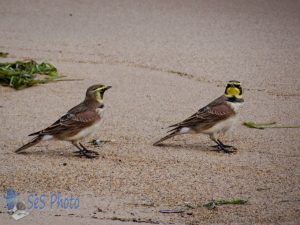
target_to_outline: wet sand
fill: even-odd
[[[18,91],[0,86],[0,172],[1,196],[5,187],[13,187],[25,201],[29,193],[46,194],[48,201],[51,194],[61,192],[68,196],[79,196],[81,204],[79,210],[51,209],[48,202],[44,210],[30,210],[30,215],[20,220],[18,224],[136,224],[222,224],[299,224],[300,197],[299,156],[299,129],[276,129],[258,130],[242,127],[242,121],[268,122],[273,121],[284,124],[300,124],[300,53],[300,6],[299,1],[101,1],[24,1],[21,8],[19,1],[0,1],[0,51],[10,53],[9,59],[0,58],[1,62],[30,58],[39,61],[46,61],[55,65],[61,73],[69,78],[82,80],[51,83]],[[101,127],[95,135],[86,139],[85,143],[94,138],[117,141],[96,147],[87,144],[90,148],[99,152],[99,159],[91,160],[73,157],[73,147],[67,142],[44,142],[27,150],[27,154],[16,155],[13,151],[29,140],[28,134],[46,127],[69,109],[83,100],[86,88],[95,83],[102,83],[113,86],[105,95],[106,113]],[[186,135],[168,140],[163,147],[155,147],[151,144],[164,135],[168,125],[181,121],[209,102],[223,93],[226,82],[234,79],[241,81],[245,91],[245,104],[241,111],[239,120],[232,132],[224,137],[224,142],[235,145],[239,152],[230,155],[211,151],[211,141],[205,136]],[[233,199],[238,198],[248,200],[248,204],[219,206],[217,210],[208,210],[201,206],[212,199]],[[16,224],[6,213],[4,199],[0,198],[0,224]],[[162,209],[185,209],[184,213],[168,214],[158,213]]]

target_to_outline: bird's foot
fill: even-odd
[[[233,146],[229,145],[225,145],[221,140],[216,140],[214,141],[218,144],[213,146],[214,147],[216,147],[219,152],[222,151],[225,153],[233,153],[237,151],[237,149]]]
[[[99,153],[95,151],[89,150],[80,143],[79,144],[81,148],[79,151],[77,151],[73,152],[77,155],[75,156],[81,157],[83,156],[87,158],[95,158],[99,156]]]
[[[229,147],[227,148],[223,146],[222,148],[221,148],[224,153],[228,153],[229,154],[238,152],[237,151],[237,149],[236,148],[232,146],[233,147]]]
[[[80,143],[78,144],[81,146],[82,150],[83,150],[87,153],[92,154],[99,155],[99,153],[95,151],[89,150],[84,146]]]
[[[221,145],[222,144],[218,145],[211,146],[217,149],[214,150],[219,152],[223,151],[225,153],[230,153],[228,154],[233,153],[234,153],[238,150],[233,146],[225,145]]]
[[[92,158],[96,158],[99,154],[98,153],[96,154],[93,152],[88,152],[84,150],[78,150],[80,151],[76,151],[74,152],[75,156],[80,157]]]
[[[222,147],[231,149],[236,150],[237,150],[237,148],[233,146],[229,145],[227,145],[223,144]]]

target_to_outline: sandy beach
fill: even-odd
[[[0,0],[0,51],[9,53],[8,58],[0,58],[0,62],[30,59],[49,62],[57,67],[59,73],[74,81],[55,82],[17,91],[11,88],[0,86],[0,195],[4,196],[6,187],[10,187],[19,193],[22,200],[27,201],[29,192],[38,197],[45,193],[46,203],[44,209],[31,209],[28,216],[16,221],[6,213],[4,197],[0,197],[0,224],[83,224],[123,225],[140,224],[261,224],[300,224],[300,129],[249,129],[241,124],[245,121],[268,122],[274,121],[280,124],[300,125],[300,2],[295,0],[279,1],[271,0],[259,1],[233,0],[219,1],[139,0],[112,1],[72,0],[36,1]],[[25,154],[15,154],[14,150],[31,140],[27,135],[50,125],[68,110],[83,100],[87,88],[95,82],[113,86],[105,95],[106,113],[100,128],[94,135],[85,139],[84,143],[91,149],[99,152],[100,158],[92,160],[73,156],[74,147],[66,142],[43,142],[27,150]],[[234,154],[225,154],[212,151],[212,142],[205,135],[191,135],[179,136],[169,140],[161,147],[151,146],[154,142],[166,134],[168,126],[186,118],[223,93],[228,80],[239,80],[244,88],[245,103],[240,112],[240,117],[233,130],[223,138],[224,142],[236,146],[239,150]],[[50,205],[51,195],[60,193],[66,197],[74,196],[80,198],[80,207],[76,209],[65,209]],[[209,210],[202,205],[213,199],[242,199],[248,202],[243,205],[219,205],[216,210]],[[87,143],[94,138],[102,140],[115,140],[97,147]],[[179,213],[166,214],[159,211],[168,209],[184,211]]]

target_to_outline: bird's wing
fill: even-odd
[[[179,123],[174,124],[169,127],[174,128],[168,132],[172,132],[178,130],[179,130],[183,127],[192,127],[190,128],[197,127],[203,127],[203,130],[212,126],[217,122],[228,118],[234,114],[234,112],[230,106],[226,104],[223,98],[223,96],[219,97],[221,98],[218,98],[206,106],[200,109],[194,114],[189,117],[183,121]]]
[[[28,136],[37,135],[54,135],[59,134],[64,131],[71,129],[79,129],[90,126],[91,125],[96,121],[100,119],[100,117],[95,110],[90,110],[90,109],[84,105],[78,105],[79,107],[71,109],[59,119],[47,128],[38,132],[33,133]]]

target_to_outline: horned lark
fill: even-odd
[[[104,92],[112,86],[106,86],[101,84],[97,84],[88,88],[86,92],[86,96],[83,102],[79,104],[71,109],[53,124],[47,128],[37,132],[31,134],[28,136],[35,136],[31,141],[18,149],[14,152],[18,153],[40,142],[41,141],[54,139],[68,141],[72,143],[79,151],[74,152],[79,156],[84,156],[88,158],[94,158],[99,153],[86,149],[79,141],[85,137],[93,133],[99,125],[100,121],[102,120],[104,109],[104,105],[103,100]]]
[[[244,100],[242,96],[243,92],[240,82],[234,80],[228,82],[225,90],[225,94],[216,99],[210,103],[206,106],[200,109],[194,114],[185,120],[179,123],[170,126],[171,129],[169,134],[153,144],[158,145],[162,142],[174,136],[184,134],[201,133],[209,135],[210,139],[216,143],[217,150],[226,152],[227,153],[234,152],[231,150],[237,150],[232,146],[226,145],[221,142],[217,137],[219,133],[226,133],[233,124],[236,119],[239,107],[243,104]]]

